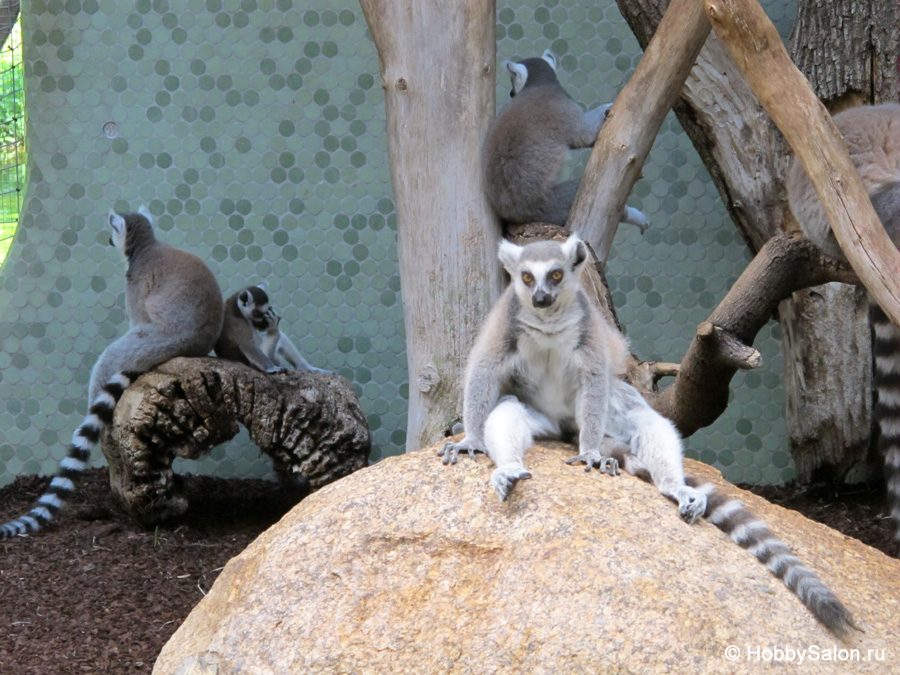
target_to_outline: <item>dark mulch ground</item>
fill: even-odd
[[[33,536],[0,543],[0,672],[20,675],[149,673],[160,649],[208,589],[226,562],[284,514],[295,499],[265,481],[186,477],[186,487],[193,507],[183,520],[149,533],[120,516],[111,497],[106,469],[91,470],[57,524]],[[801,512],[889,553],[893,553],[891,523],[885,516],[881,494],[859,489],[836,493],[829,488],[764,487],[753,490],[772,501]],[[19,515],[31,507],[49,480],[24,476],[0,491],[1,520]]]

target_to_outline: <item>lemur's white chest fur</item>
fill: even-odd
[[[518,317],[521,330],[518,337],[516,354],[508,391],[558,423],[573,419],[577,395],[581,388],[581,365],[577,350],[582,338],[582,326],[585,319],[584,311],[574,298],[566,307],[555,307],[538,313],[527,308],[521,309]]]

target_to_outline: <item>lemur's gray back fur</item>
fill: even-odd
[[[604,120],[608,105],[586,114],[567,94],[557,79],[553,56],[546,53],[543,58],[530,58],[506,67],[528,73],[523,84],[512,100],[496,117],[489,131],[484,150],[484,166],[488,200],[501,219],[514,224],[540,221],[564,225],[579,182],[559,183],[559,176],[571,148],[584,148],[592,145]],[[513,71],[514,87],[517,73]]]

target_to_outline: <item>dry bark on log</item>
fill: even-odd
[[[867,297],[863,288],[836,284],[796,293],[778,308],[782,326],[785,373],[786,422],[798,480],[807,483],[819,467],[826,467],[841,478],[854,463],[868,457],[872,427],[872,361]],[[895,27],[900,23],[900,4],[892,0],[804,0],[799,3],[797,19],[790,43],[790,55],[832,114],[857,105],[898,100],[898,44]]]
[[[851,449],[837,470],[863,455],[870,433],[870,399],[848,401],[847,391],[868,392],[871,384],[868,329],[857,323],[860,311],[866,311],[866,297],[856,287],[833,284],[826,289],[807,289],[782,302],[777,313],[783,329],[788,432],[799,480],[806,481],[817,466],[836,463],[835,450],[842,445]],[[752,251],[757,252],[774,233],[797,228],[785,206],[783,180],[789,158],[787,145],[755,96],[721,40],[714,32],[708,37],[674,110],[711,176],[730,215]],[[842,105],[853,97],[858,105],[874,92],[875,102],[897,99],[897,53],[900,45],[885,36],[896,28],[900,5],[890,0],[805,0],[799,5],[797,22],[791,40],[791,54],[821,98],[841,98]],[[668,0],[617,0],[618,6],[642,47],[646,47],[660,22]]]
[[[151,525],[183,513],[189,504],[179,493],[177,479],[171,468],[174,457],[195,459],[238,434],[240,424],[247,428],[251,438],[273,461],[275,470],[290,484],[314,490],[367,465],[370,448],[368,424],[349,382],[336,375],[291,371],[270,376],[235,362],[213,358],[176,358],[141,376],[123,395],[115,410],[113,424],[105,429],[100,444],[109,464],[111,487],[127,512],[142,525]]]

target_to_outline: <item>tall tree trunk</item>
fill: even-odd
[[[864,459],[868,453],[871,427],[871,343],[867,317],[867,298],[864,289],[837,283],[798,292],[778,308],[782,325],[788,434],[799,481],[808,481],[816,469],[832,466],[839,477],[856,462]],[[898,100],[898,41],[895,33],[900,22],[900,5],[894,0],[801,0],[790,46],[791,57],[832,113],[860,104]]]
[[[409,411],[406,442],[408,451],[435,442],[461,408],[463,363],[479,327],[501,285],[500,267],[495,257],[501,229],[485,199],[480,161],[482,143],[495,109],[495,1],[476,0],[437,3],[400,0],[361,0],[361,5],[378,50],[387,117],[388,148],[397,219],[399,262],[409,370]]]

